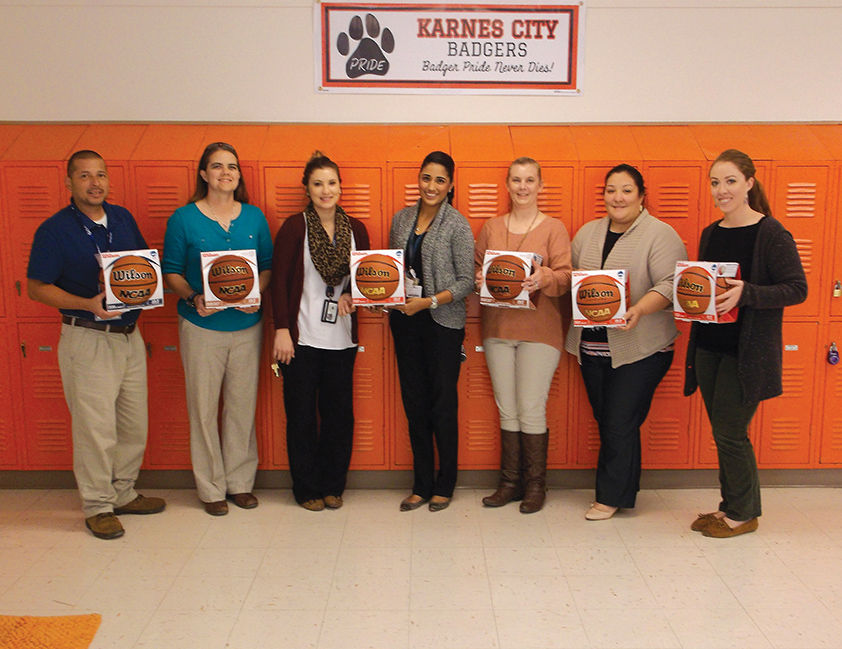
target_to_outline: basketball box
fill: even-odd
[[[102,269],[100,281],[105,294],[105,310],[111,312],[123,312],[136,309],[151,309],[160,307],[164,305],[162,275],[158,251],[154,249],[102,252],[96,255]]]
[[[626,270],[573,270],[571,287],[573,325],[580,327],[623,327],[626,323],[624,316],[629,304],[629,293],[628,274]]]
[[[483,280],[480,289],[480,302],[482,306],[509,308],[534,309],[529,292],[522,287],[523,281],[532,274],[533,263],[541,264],[534,253],[528,252],[487,250],[484,256],[482,271]]]
[[[352,302],[356,306],[381,306],[405,304],[406,299],[404,283],[404,251],[400,249],[385,249],[383,250],[365,250],[351,251],[350,261],[351,289]]]
[[[736,307],[721,315],[717,314],[715,306],[715,297],[729,289],[730,285],[725,282],[725,278],[740,279],[740,264],[733,262],[677,261],[675,270],[673,298],[674,316],[676,320],[687,321],[696,321],[708,323],[731,323],[736,321],[740,309]]]
[[[202,252],[201,259],[205,307],[209,309],[224,309],[234,307],[248,307],[261,305],[261,296],[259,286],[259,275],[255,250],[237,250]]]

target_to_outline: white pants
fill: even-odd
[[[546,401],[553,376],[560,360],[561,352],[553,346],[540,343],[494,338],[483,339],[486,362],[491,377],[495,399],[499,412],[501,429],[509,431],[540,435],[547,432],[546,417]]]
[[[73,466],[85,516],[90,517],[127,504],[137,497],[134,486],[141,466],[146,445],[148,428],[146,352],[140,331],[136,329],[130,334],[111,333],[63,324],[58,349],[59,366],[66,400],[72,417]]]
[[[204,502],[223,501],[227,494],[252,492],[258,464],[255,417],[258,388],[258,368],[261,348],[262,322],[240,331],[218,331],[201,328],[183,318],[179,318],[180,351],[185,372],[186,396],[190,427],[191,460],[199,498]],[[223,404],[220,432],[219,403],[221,393]]]

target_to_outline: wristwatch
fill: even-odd
[[[189,297],[185,300],[188,306],[195,309],[196,307],[195,302],[195,298],[200,295],[200,293],[196,291],[195,291],[191,293]]]
[[[432,295],[430,299],[431,299],[431,304],[429,308],[432,310],[437,309],[439,305],[438,299],[436,295]]]

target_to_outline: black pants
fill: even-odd
[[[758,406],[756,402],[747,404],[743,402],[743,391],[738,377],[736,356],[697,348],[695,358],[696,376],[710,422],[718,453],[721,496],[720,510],[733,520],[743,521],[760,516],[762,512],[759,477],[754,450],[748,435],[748,427]]]
[[[435,495],[451,498],[456,483],[458,450],[458,395],[457,386],[461,363],[461,347],[465,334],[464,329],[452,329],[436,324],[427,310],[409,317],[394,310],[390,315],[390,326],[394,341],[403,403],[408,422],[409,435],[414,458],[414,478],[413,493],[428,498]],[[439,472],[435,474],[434,439],[439,458]]]
[[[328,495],[339,496],[343,493],[351,457],[354,421],[353,408],[353,371],[357,347],[340,350],[328,350],[296,345],[294,357],[289,365],[281,365],[286,416],[286,439],[295,500],[299,503]]]
[[[640,427],[647,417],[655,390],[671,365],[673,355],[671,351],[657,353],[633,363],[612,368],[610,358],[581,354],[581,369],[587,392],[599,430],[601,444],[598,461],[596,483],[596,501],[607,506],[627,508],[634,507],[639,486],[641,470],[641,450]]]

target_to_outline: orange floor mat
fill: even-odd
[[[101,622],[101,616],[97,614],[45,617],[23,616],[0,616],[0,647],[13,649],[87,649],[92,641]]]

